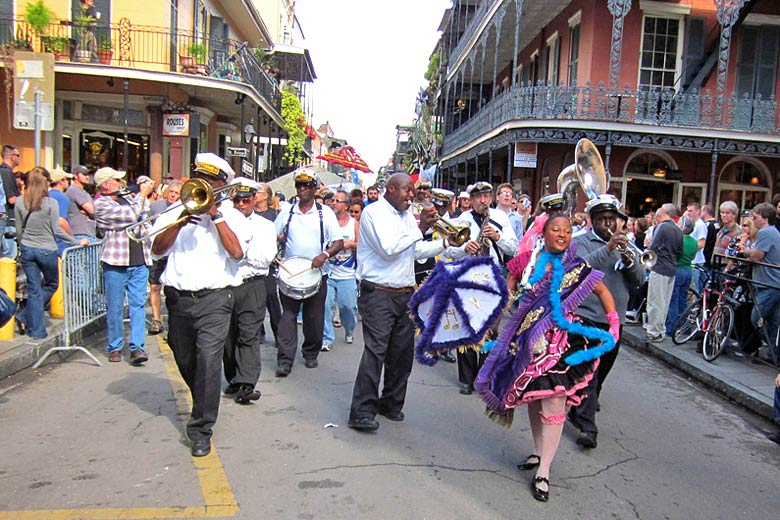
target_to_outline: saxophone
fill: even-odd
[[[483,221],[476,239],[476,241],[479,245],[479,248],[477,252],[474,256],[490,256],[490,249],[492,245],[492,241],[488,238],[484,236],[484,232],[489,225],[489,207],[486,213],[487,214],[483,217]]]

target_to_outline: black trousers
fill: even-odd
[[[464,352],[457,351],[457,361],[459,382],[468,386],[473,386],[475,380],[487,356],[487,354],[468,349]]]
[[[259,277],[248,281],[233,289],[235,302],[232,314],[229,333],[225,343],[223,359],[225,378],[230,384],[249,384],[255,386],[259,378],[261,370],[261,361],[259,337],[259,329],[265,317],[265,277]]]
[[[228,335],[234,299],[231,287],[194,295],[180,292],[168,285],[164,289],[169,317],[169,330],[168,341],[182,377],[190,389],[193,403],[190,419],[186,427],[190,439],[209,439],[212,435],[212,429],[217,419],[220,401],[222,378],[222,361],[225,339]]]
[[[265,278],[266,307],[272,331],[277,348],[278,346],[278,326],[282,315],[282,311],[279,299],[275,270],[272,269],[271,273]],[[260,326],[260,335],[265,336],[266,332],[263,322]]]
[[[378,289],[367,289],[365,284],[361,284],[358,306],[361,315],[364,340],[364,351],[359,365],[355,382],[350,410],[350,420],[365,417],[373,418],[379,410],[397,412],[402,410],[405,400],[408,379],[411,373],[414,355],[414,325],[409,316],[408,303],[411,294],[385,292]],[[381,397],[379,397],[379,383],[384,367],[384,384]]]
[[[297,349],[298,338],[297,329],[297,315],[302,305],[303,323],[302,327],[304,339],[301,349],[303,359],[316,359],[319,354],[322,344],[324,321],[324,311],[327,292],[327,276],[323,276],[318,292],[306,299],[302,300],[293,299],[279,292],[282,310],[282,314],[279,324],[277,340],[278,345],[277,362],[279,366],[293,366]]]
[[[585,432],[598,433],[598,428],[595,421],[595,417],[599,403],[599,397],[603,383],[606,379],[614,364],[619,353],[620,339],[614,348],[600,357],[599,365],[588,385],[587,396],[577,407],[572,407],[569,411],[569,415],[572,420],[579,425],[581,431]],[[608,331],[610,325],[583,320],[584,324],[600,328]],[[621,326],[620,333],[622,339],[623,326]]]

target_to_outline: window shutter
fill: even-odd
[[[687,23],[686,33],[685,52],[683,62],[684,63],[683,84],[684,88],[688,87],[695,77],[698,70],[701,66],[705,56],[705,20],[702,18],[690,18]]]

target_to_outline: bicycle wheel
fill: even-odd
[[[724,304],[719,304],[714,310],[708,327],[705,333],[702,348],[702,354],[704,359],[710,362],[714,360],[721,354],[732,331],[734,323],[734,310],[730,305]]]
[[[675,345],[680,345],[688,341],[692,338],[699,332],[701,323],[701,301],[696,301],[689,305],[678,318],[673,329],[672,340]]]

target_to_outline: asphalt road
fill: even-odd
[[[321,354],[319,369],[305,369],[300,358],[287,379],[274,378],[275,352],[268,346],[263,347],[262,399],[247,407],[223,398],[212,456],[193,460],[183,440],[182,426],[188,414],[187,396],[163,341],[149,337],[150,362],[141,369],[124,363],[95,366],[78,353],[63,363],[55,357],[38,371],[28,370],[0,382],[0,520],[98,518],[385,519],[741,519],[776,519],[780,511],[777,483],[780,448],[763,437],[770,425],[673,373],[654,360],[624,348],[603,393],[598,449],[583,452],[574,442],[576,432],[567,425],[552,472],[551,502],[537,503],[528,491],[532,474],[515,469],[533,447],[525,411],[520,410],[511,429],[502,429],[486,418],[478,397],[458,394],[456,365],[442,363],[432,368],[415,365],[402,424],[379,418],[382,427],[374,434],[362,434],[345,428],[352,385],[362,348],[360,329],[352,346],[338,339],[332,352]],[[90,338],[96,352],[102,350],[103,338]]]

